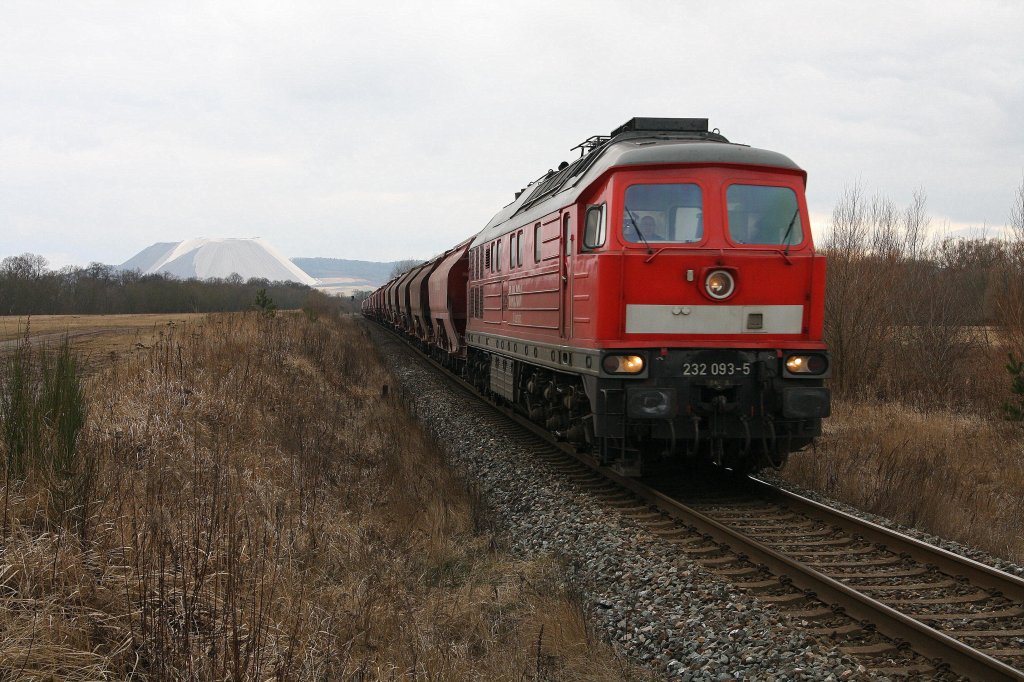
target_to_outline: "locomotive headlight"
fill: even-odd
[[[816,376],[824,374],[828,369],[828,361],[824,355],[814,354],[794,354],[788,356],[785,361],[786,370],[791,374]]]
[[[705,283],[705,288],[708,295],[715,299],[722,300],[727,298],[734,292],[735,286],[735,281],[731,273],[725,270],[715,270],[708,274]]]
[[[642,356],[636,355],[606,355],[602,362],[603,369],[610,374],[636,374],[641,373],[644,369],[644,360]]]

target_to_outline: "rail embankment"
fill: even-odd
[[[26,344],[2,358],[3,541],[0,562],[0,677],[80,679],[391,679],[409,676],[436,679],[624,679],[632,673],[592,636],[555,560],[520,560],[505,552],[473,487],[447,467],[431,439],[420,430],[360,327],[343,318],[233,313],[170,326],[152,342],[82,375],[70,350]]]

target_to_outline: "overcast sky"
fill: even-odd
[[[916,188],[925,190],[934,226],[1003,226],[1024,170],[1024,2],[755,2],[723,1],[365,2],[53,2],[0,0],[0,257],[28,252],[44,254],[53,264],[120,263],[154,242],[205,236],[262,236],[287,255],[381,260],[430,257],[477,231],[530,180],[574,155],[568,149],[592,134],[605,134],[633,116],[706,117],[731,140],[785,153],[809,172],[808,201],[820,229],[844,187],[856,182],[905,206]]]

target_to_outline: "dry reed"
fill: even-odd
[[[110,679],[620,679],[640,676],[592,638],[575,596],[562,584],[560,567],[550,561],[517,561],[500,552],[471,488],[446,466],[436,447],[413,423],[395,391],[382,390],[393,381],[377,360],[361,327],[345,320],[317,315],[235,315],[211,316],[205,322],[171,327],[149,350],[113,364],[88,380],[89,417],[78,445],[96,466],[93,498],[81,528],[48,521],[46,488],[30,477],[12,481],[6,491],[10,518],[0,562],[0,678],[85,680]]]

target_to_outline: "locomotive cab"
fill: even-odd
[[[814,252],[804,197],[804,173],[795,167],[760,164],[758,150],[745,149],[747,163],[638,164],[613,167],[598,202],[588,206],[582,246],[601,259],[594,297],[606,303],[597,311],[596,336],[604,350],[599,376],[583,378],[594,409],[594,435],[607,460],[634,465],[653,455],[684,453],[744,471],[783,463],[788,453],[802,448],[820,433],[821,419],[830,413],[830,395],[823,381],[829,376],[829,356],[822,340],[824,258]]]

